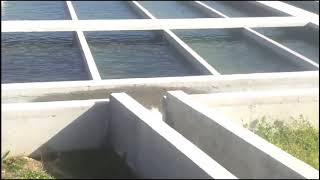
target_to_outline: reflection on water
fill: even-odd
[[[64,1],[5,1],[1,10],[1,14],[2,20],[57,20],[70,19],[67,12],[66,6]]]
[[[80,50],[76,42],[73,42],[73,37],[71,32],[61,32],[57,33],[49,32],[35,33],[2,33],[1,42],[1,63],[2,83],[32,82],[76,80],[84,80],[88,79],[88,73],[87,73],[81,57]]]
[[[223,74],[250,73],[275,72],[280,72],[301,71],[305,69],[279,56],[254,42],[243,36],[240,29],[228,30],[219,30],[177,30],[174,32],[206,60],[210,64],[220,72]]]
[[[199,10],[193,7],[188,3],[192,3],[191,2],[183,1],[140,1],[142,2],[138,2],[144,7],[152,14],[157,18],[206,18],[207,16]]]
[[[121,31],[119,32],[89,32],[85,33],[91,50],[97,65],[100,74],[103,79],[118,78],[131,78],[154,77],[176,76],[195,75],[200,75],[187,64],[185,59],[181,57],[171,50],[162,38],[162,34],[148,31]]]
[[[313,31],[309,29],[306,27],[280,27],[278,28],[256,28],[255,30],[278,42],[295,51],[296,51],[316,62],[319,63],[319,32],[317,31]]]
[[[73,1],[72,3],[79,19],[137,19],[140,17],[132,11],[134,10],[130,7],[129,2],[123,1],[104,1],[106,2],[100,1]]]

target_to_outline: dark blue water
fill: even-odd
[[[73,36],[71,32],[40,32],[35,33],[2,33],[1,42],[1,71],[2,75],[1,77],[2,83],[34,82],[55,81],[80,80],[87,80],[89,77],[80,54],[80,50],[76,42],[73,42]]]
[[[228,30],[174,30],[175,33],[198,53],[211,65],[223,74],[252,73],[276,72],[304,71],[305,69],[290,61],[261,46],[242,35],[240,29]]]
[[[189,4],[192,2],[184,1],[140,1],[139,3],[144,7],[152,14],[157,18],[164,18],[162,19],[171,18],[206,18],[207,16],[202,12],[196,8],[193,7]]]
[[[319,3],[318,3],[314,1],[282,1],[284,2],[299,8],[301,8],[307,11],[309,11],[313,13],[319,14]]]
[[[1,10],[2,20],[57,20],[70,19],[67,12],[66,3],[63,1],[5,1]]]
[[[255,4],[251,2],[245,1],[204,1],[202,2],[206,4],[212,8],[219,11],[227,16],[232,17],[257,17],[278,16],[289,16],[289,15],[276,10],[271,11],[261,5]]]
[[[317,31],[312,31],[306,27],[280,27],[276,28],[255,28],[255,30],[278,42],[295,51],[314,61],[315,62],[319,63],[319,32]]]
[[[194,75],[198,75],[200,74],[189,66],[184,59],[175,53],[162,38],[164,37],[161,34],[148,31],[122,31],[118,32],[86,32],[85,34],[94,58],[101,76],[103,79],[120,78],[135,78],[158,77],[181,76]]]
[[[133,10],[131,6],[130,8],[129,2],[123,1],[73,1],[72,3],[79,19],[138,19],[139,17]]]

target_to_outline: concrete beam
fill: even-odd
[[[289,154],[255,134],[217,112],[207,108],[201,104],[196,102],[181,91],[174,91],[167,94],[164,105],[165,111],[165,119],[168,124],[195,144],[232,173],[241,178],[257,179],[264,178],[273,179],[286,178],[293,179],[300,178],[315,179],[319,178],[319,171]]]
[[[304,26],[309,22],[300,17],[238,17],[236,18],[225,19],[219,18],[203,18],[181,19],[141,19],[119,20],[77,20],[79,21],[71,20],[32,20],[2,21],[2,27],[1,32],[37,32],[60,31],[107,31],[130,30],[161,30],[165,28],[168,29],[201,29],[224,28],[258,27],[287,27]]]
[[[319,64],[310,59],[295,51],[294,51],[287,47],[279,43],[248,27],[244,27],[243,31],[244,35],[248,37],[261,45],[270,49],[274,52],[280,55],[293,62],[298,64],[303,67],[309,70],[315,70],[319,69]],[[199,1],[195,1],[194,6],[202,10],[210,17],[223,17],[227,19],[230,18],[230,17],[218,11]]]
[[[235,179],[236,177],[229,172],[223,167],[217,163],[193,144],[161,120],[160,117],[154,115],[130,97],[124,93],[113,93],[110,98],[111,109],[112,115],[112,119],[109,124],[110,130],[109,136],[114,149],[120,156],[124,157],[127,163],[139,178],[165,179],[170,178],[193,178],[197,179],[201,178],[208,179]]]
[[[107,98],[107,93],[114,92],[124,91],[127,92],[138,91],[144,92],[148,90],[157,91],[162,91],[178,89],[182,89],[188,92],[200,93],[213,92],[222,92],[259,90],[285,89],[306,88],[319,87],[319,71],[309,71],[311,72],[262,73],[230,75],[212,76],[198,76],[176,77],[143,78],[129,79],[102,80],[100,81],[79,81],[57,82],[18,83],[12,84],[1,84],[2,96],[2,102],[21,102],[38,101],[66,99],[93,98]]]
[[[98,69],[94,60],[88,44],[85,37],[83,32],[77,29],[76,34],[77,41],[80,46],[81,52],[83,57],[85,61],[84,61],[87,68],[87,70],[90,74],[91,78],[94,80],[101,80],[101,78]],[[70,16],[73,21],[78,21],[78,18],[71,2],[72,1],[66,1],[67,8]]]

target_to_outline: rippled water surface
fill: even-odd
[[[254,42],[249,40],[240,33],[240,29],[230,30],[219,30],[175,30],[174,32],[196,51],[198,53],[210,64],[222,74],[251,73],[274,72],[280,72],[301,71],[305,69],[279,56]]]
[[[255,17],[276,16],[290,16],[279,11],[270,11],[266,9],[268,8],[263,8],[251,2],[239,1],[202,1],[206,4],[212,8],[218,11],[219,11],[227,16],[232,17]]]
[[[66,6],[64,1],[5,1],[1,10],[2,21],[3,20],[57,20],[70,19],[67,12]]]
[[[314,1],[284,1],[284,2],[302,9],[309,11],[313,13],[319,14],[319,3],[318,3]]]
[[[177,76],[194,75],[200,75],[186,63],[184,59],[174,52],[165,42],[162,35],[159,33],[147,31],[123,31],[119,32],[86,32],[85,34],[99,71],[103,79],[118,78],[132,78],[155,77]]]
[[[291,28],[283,27],[279,27],[277,28],[256,28],[255,30],[280,43],[293,50],[318,63],[319,63],[319,32],[313,31],[305,27],[289,27]]]
[[[208,16],[207,16],[196,8],[193,7],[189,4],[192,2],[184,1],[140,1],[142,2],[138,2],[157,18],[204,18],[208,18]]]
[[[2,83],[34,82],[53,81],[80,80],[85,80],[89,79],[88,73],[86,71],[77,43],[73,41],[73,37],[71,32],[40,32],[35,33],[2,33],[1,42],[1,63]]]
[[[79,19],[138,19],[139,17],[133,10],[130,6],[129,2],[123,1],[73,1],[72,3]]]

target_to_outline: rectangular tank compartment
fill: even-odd
[[[295,51],[301,54],[317,63],[319,63],[319,31],[312,29],[308,26],[304,26],[302,27],[287,27],[265,28],[255,28],[256,31],[274,40]]]
[[[161,32],[143,31],[120,31],[116,32],[85,32],[86,37],[96,63],[100,74],[103,79],[124,78],[136,78],[159,77],[181,76],[194,75],[199,75],[177,52],[171,51]]]
[[[98,1],[73,1],[72,3],[79,19],[139,19],[139,17],[130,6],[129,2],[123,1],[104,1],[106,2]]]
[[[278,16],[291,16],[287,14],[273,9],[265,6],[256,2],[244,1],[204,1],[205,4],[218,11],[219,11],[227,16],[232,17],[259,17]]]
[[[72,32],[33,32],[31,33],[3,33],[1,39],[1,61],[2,83],[40,82],[51,81],[57,81],[88,80],[89,77],[82,59],[80,49],[77,43],[74,39]]]
[[[6,1],[1,3],[1,14],[2,20],[61,20],[70,19],[70,18],[67,12],[66,6],[64,1]]]
[[[301,8],[307,11],[314,13],[319,14],[319,2],[313,1],[282,1],[284,2],[299,8]]]
[[[141,1],[140,4],[144,7],[152,14],[157,18],[161,19],[174,18],[209,18],[202,11],[198,9],[191,6],[192,5],[189,4],[194,2],[182,1]]]
[[[243,29],[230,29],[228,30],[215,29],[211,30],[175,30],[174,32],[185,42],[192,48],[220,73],[225,74],[252,73],[277,72],[306,71],[305,67],[301,67],[297,64],[282,56],[278,55],[268,48],[267,48],[252,40],[243,34]]]

